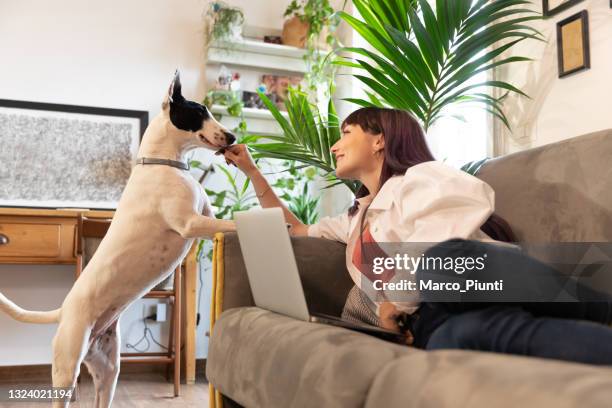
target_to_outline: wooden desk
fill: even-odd
[[[76,264],[77,223],[79,214],[92,218],[110,218],[114,215],[114,211],[60,210],[34,209],[20,208],[0,208],[0,264]],[[194,384],[196,367],[195,346],[197,306],[196,301],[196,287],[198,268],[196,256],[197,245],[195,243],[186,258],[184,275],[185,287],[184,295],[186,311],[185,320],[183,327],[185,343],[185,371],[187,384]]]

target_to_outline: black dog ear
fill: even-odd
[[[169,98],[170,102],[178,102],[183,99],[182,94],[180,78],[180,73],[178,69],[177,69],[174,74],[173,80],[170,86],[169,91]]]
[[[169,87],[166,95],[162,104],[162,108],[167,108],[169,103],[175,103],[179,102],[183,99],[181,91],[180,73],[178,69],[176,69],[171,83]]]

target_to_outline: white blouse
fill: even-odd
[[[372,201],[371,195],[356,199],[360,203],[359,210],[354,216],[350,216],[345,212],[338,216],[321,218],[319,222],[308,227],[308,235],[312,237],[321,237],[346,243],[346,266],[353,280],[359,287],[363,275],[352,262],[355,244],[359,242],[359,225],[363,210],[370,203],[364,225],[368,222],[371,235],[376,242],[394,242],[437,243],[453,238],[459,238],[496,242],[479,229],[494,211],[494,190],[485,182],[469,174],[438,161],[429,161],[410,167],[403,176],[394,176],[385,182]],[[417,310],[419,302],[393,302],[398,309],[410,313]],[[377,306],[381,305],[376,299],[372,299]]]

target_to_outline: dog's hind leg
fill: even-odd
[[[95,393],[95,399],[94,408],[107,408],[111,406],[120,370],[120,343],[119,318],[114,323],[94,340],[84,360],[84,362],[93,378]]]
[[[77,313],[72,313],[63,315],[53,341],[53,353],[52,378],[54,387],[71,387],[74,389],[77,377],[79,373],[81,363],[86,353],[91,331],[91,325]],[[54,400],[53,404],[53,408],[64,408],[69,406],[69,401]]]

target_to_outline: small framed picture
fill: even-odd
[[[584,10],[556,23],[557,25],[557,40],[558,62],[559,78],[583,70],[590,68],[589,34],[588,25],[588,12]]]
[[[542,0],[543,10],[543,14],[545,17],[549,17],[559,13],[578,3],[583,0]]]

